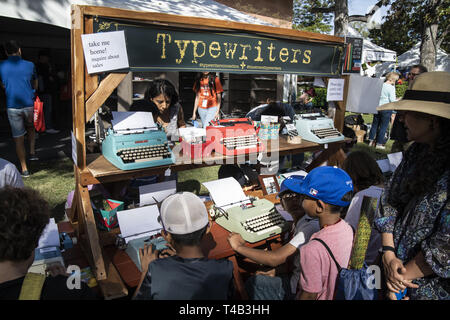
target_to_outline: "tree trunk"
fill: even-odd
[[[335,0],[335,8],[334,29],[334,35],[337,36],[344,36],[347,34],[348,20],[348,0]]]
[[[428,71],[434,71],[435,69],[437,49],[437,42],[436,40],[438,27],[437,23],[432,25],[426,26],[424,32],[422,36],[422,40],[420,50],[420,63],[426,67],[427,67]]]

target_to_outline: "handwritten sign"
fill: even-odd
[[[327,101],[342,101],[343,99],[344,83],[344,79],[329,79],[328,83],[327,94]]]
[[[124,31],[114,31],[112,32],[106,32],[91,34],[82,34],[82,40],[83,48],[87,69],[89,74],[121,69],[129,68],[128,58],[124,33]]]

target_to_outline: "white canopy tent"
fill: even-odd
[[[219,3],[212,0],[105,0],[23,0],[19,1],[15,0],[0,0],[1,9],[0,16],[44,23],[70,29],[71,25],[70,18],[70,5],[75,4],[100,6],[142,11],[156,12],[217,19],[242,22],[254,24],[271,25],[267,23]]]
[[[404,53],[398,56],[398,64],[387,62],[380,64],[376,66],[376,76],[380,77],[389,72],[395,70],[402,70],[407,69],[411,66],[420,63],[420,43],[418,43],[411,48],[411,49]],[[436,59],[435,71],[443,71],[450,72],[450,55],[443,50],[438,48],[437,52]]]

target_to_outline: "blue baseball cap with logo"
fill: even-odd
[[[351,201],[342,201],[343,196],[349,192],[353,192],[353,184],[350,176],[343,170],[337,167],[325,166],[318,167],[310,171],[301,184],[300,189],[298,192],[305,195],[322,201],[329,204],[345,207],[349,205]]]
[[[291,175],[282,181],[280,188],[280,190],[277,196],[278,197],[279,197],[284,193],[287,191],[291,191],[296,193],[300,193],[300,187],[305,176],[299,175]]]

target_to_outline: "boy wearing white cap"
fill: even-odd
[[[207,211],[201,199],[193,193],[187,192],[182,192],[170,196],[163,201],[160,208],[160,221],[163,227],[162,233],[167,242],[172,246],[177,254],[163,259],[158,257],[159,252],[148,245],[140,251],[142,272],[140,283],[137,288],[134,299],[163,300],[225,300],[231,298],[233,293],[233,266],[231,261],[210,259],[206,258],[201,249],[201,240],[209,230],[209,223]]]

